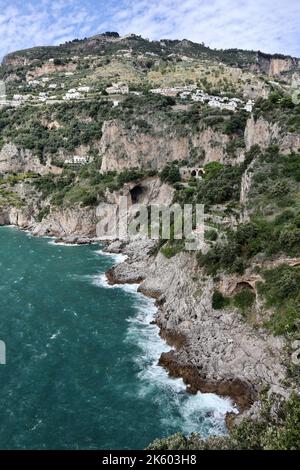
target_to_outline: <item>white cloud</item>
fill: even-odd
[[[84,2],[79,0],[31,0],[27,2],[20,0],[11,0],[9,5],[6,0],[0,0],[0,57],[8,52],[34,46],[55,44],[76,38],[88,36],[107,30],[118,31],[122,34],[135,33],[151,39],[169,38],[178,39],[186,38],[198,42],[204,42],[211,47],[222,48],[239,48],[261,50],[272,53],[279,52],[300,56],[300,35],[299,30],[300,4],[299,0],[289,0],[288,4],[283,0],[214,0],[125,0],[121,2],[116,0],[88,0]]]
[[[9,6],[5,0],[0,0],[0,36],[1,40],[0,47],[0,58],[8,52],[36,46],[56,44],[66,40],[71,40],[77,37],[85,36],[93,33],[93,29],[96,18],[80,1],[68,0],[53,2],[49,0],[43,0],[38,3],[13,1]]]
[[[114,18],[118,29],[122,33],[135,32],[154,39],[163,37],[174,38],[185,38],[198,42],[204,42],[211,47],[222,48],[239,48],[261,50],[272,53],[279,52],[300,55],[300,34],[299,30],[300,8],[300,0],[289,0],[288,4],[283,0],[221,0],[153,0],[149,2],[144,0],[137,2],[129,0],[123,2],[123,8],[117,11]]]

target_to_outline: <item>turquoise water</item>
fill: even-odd
[[[158,335],[157,327],[149,324],[155,311],[153,302],[135,291],[138,286],[108,287],[104,274],[121,256],[104,255],[99,246],[61,246],[48,239],[36,239],[11,227],[1,227],[0,232],[0,340],[5,341],[7,350],[7,365],[0,365],[0,449],[142,449],[155,438],[169,435],[179,431],[187,433],[198,431],[205,435],[224,432],[224,413],[232,408],[230,402],[209,394],[188,395],[181,380],[173,380],[156,364],[161,352],[168,349]]]

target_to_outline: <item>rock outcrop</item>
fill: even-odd
[[[30,230],[31,233],[36,236],[49,236],[61,238],[73,237],[88,238],[96,238],[96,224],[97,222],[95,209],[85,208],[65,208],[54,210],[40,222],[37,221],[38,207],[33,204],[23,208],[9,207],[0,207],[0,225],[14,225],[22,229]]]
[[[38,157],[34,156],[31,151],[25,149],[19,148],[13,144],[5,144],[2,148],[0,152],[0,173],[12,173],[29,172],[33,172],[41,174],[45,174],[50,172],[56,174],[61,173],[62,169],[51,164],[50,159],[47,160],[45,164],[41,163]]]
[[[71,209],[65,208],[51,212],[42,222],[33,224],[30,229],[34,236],[49,236],[60,237],[77,236],[89,238],[96,238],[96,214],[94,209],[76,207]]]
[[[250,150],[251,146],[258,145],[263,149],[264,149],[273,144],[277,143],[280,133],[280,129],[277,123],[270,123],[260,117],[256,122],[253,116],[250,117],[252,118],[248,119],[245,131],[245,140],[246,150]]]
[[[191,152],[196,151],[200,160],[204,163],[215,161],[231,163],[231,161],[226,152],[226,146],[231,141],[228,135],[216,132],[209,128],[194,134],[183,136],[179,136],[175,133],[161,136],[159,132],[155,135],[144,133],[135,129],[127,129],[122,121],[116,120],[105,122],[103,126],[103,133],[100,145],[100,151],[102,155],[102,161],[101,172],[116,171],[122,171],[129,168],[148,168],[161,169],[169,162],[177,160],[180,161],[189,159]],[[243,157],[233,160],[240,161]]]
[[[248,119],[244,136],[245,140],[246,150],[250,150],[251,147],[255,145],[259,145],[261,149],[265,149],[269,146],[275,144],[279,146],[281,153],[287,154],[293,151],[298,151],[300,147],[300,135],[296,133],[283,132],[278,123],[271,123],[262,118],[255,120],[253,116]]]
[[[154,258],[141,246],[130,244],[123,250],[130,258],[111,270],[108,277],[111,283],[141,282],[140,291],[157,299],[158,311],[156,321],[161,329],[161,335],[177,348],[161,356],[160,364],[168,369],[172,376],[184,378],[190,392],[212,392],[226,396],[231,396],[242,410],[248,408],[255,402],[258,392],[265,386],[269,386],[271,391],[284,394],[280,383],[286,374],[282,365],[284,341],[269,335],[263,330],[256,330],[244,321],[236,309],[213,311],[211,300],[214,288],[213,279],[205,277],[198,267],[194,256],[183,252],[168,260],[161,254]],[[237,284],[227,282],[228,290]],[[258,279],[250,278],[255,283]]]
[[[281,56],[265,54],[258,52],[257,54],[256,63],[251,67],[254,71],[265,74],[269,76],[278,76],[285,72],[289,72],[300,67],[300,63],[299,59],[287,56]]]

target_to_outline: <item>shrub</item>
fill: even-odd
[[[250,289],[243,289],[243,290],[235,295],[233,300],[234,306],[238,308],[244,312],[252,306],[254,302],[256,297],[254,292]]]
[[[197,202],[209,205],[225,203],[229,201],[238,201],[240,196],[241,171],[240,167],[227,165],[222,168],[218,168],[216,167],[208,173],[208,179],[205,179],[200,182],[197,197]]]
[[[218,235],[217,231],[212,229],[213,230],[209,230],[205,231],[205,239],[211,241],[216,241],[218,237]]]
[[[165,246],[160,250],[163,255],[168,259],[173,257],[179,253],[184,249],[184,245],[183,241],[179,240],[181,241],[174,241],[166,246]]]
[[[50,212],[50,208],[51,207],[47,206],[46,207],[40,210],[37,216],[37,220],[40,222],[46,217],[47,217]]]
[[[205,176],[203,177],[207,180],[209,180],[217,177],[218,174],[223,168],[225,166],[218,162],[210,162],[204,166],[205,172]]]
[[[161,181],[166,182],[168,182],[172,184],[179,182],[181,179],[179,168],[177,165],[173,164],[168,164],[168,165],[164,167],[160,174]]]
[[[266,307],[273,307],[274,312],[268,324],[273,333],[277,335],[298,331],[300,318],[300,272],[298,268],[294,268],[284,264],[264,272],[265,282],[258,285],[259,293],[266,299]]]
[[[300,228],[295,228],[292,226],[288,226],[284,228],[280,234],[279,241],[280,245],[287,251],[291,254],[299,255],[300,243]]]
[[[93,193],[92,193],[85,195],[82,199],[82,203],[81,203],[83,207],[92,206],[98,205],[97,204],[98,200],[97,199],[97,195]]]
[[[270,189],[270,193],[273,197],[277,198],[285,196],[289,193],[290,189],[288,183],[285,181],[277,181],[274,186]]]
[[[228,298],[224,297],[222,293],[218,291],[216,291],[213,293],[212,300],[212,307],[215,311],[216,310],[222,309],[229,305],[230,301]]]

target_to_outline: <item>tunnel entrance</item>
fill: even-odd
[[[140,202],[141,197],[144,192],[144,190],[142,186],[138,185],[136,186],[130,190],[130,192],[132,204],[136,204]]]

